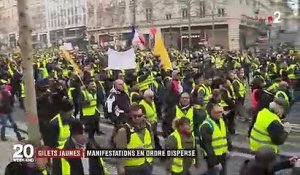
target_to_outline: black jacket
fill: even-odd
[[[89,168],[89,175],[105,175],[104,169],[103,166],[100,161],[99,157],[93,157],[89,158],[89,167],[83,167],[83,165],[81,159],[66,159],[70,165],[71,171],[70,170],[71,175],[84,175],[84,168]],[[53,170],[51,174],[52,175],[64,175],[61,171],[62,169],[61,164],[61,160],[59,159],[53,159]],[[71,138],[69,138],[65,144],[64,149],[75,149],[75,145]],[[91,149],[92,147],[91,143],[87,144],[87,149]]]

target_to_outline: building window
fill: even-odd
[[[186,8],[182,9],[182,17],[183,19],[187,19],[188,17],[188,10],[189,9]]]
[[[205,16],[205,1],[200,1],[199,4],[199,16],[200,18],[204,18]]]
[[[218,16],[221,17],[225,16],[225,9],[223,8],[219,8],[218,11]]]
[[[147,22],[151,21],[152,19],[152,9],[151,8],[147,8],[146,11],[146,18]]]
[[[172,16],[171,14],[166,14],[166,19],[169,20],[173,17]]]

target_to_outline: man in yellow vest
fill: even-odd
[[[132,105],[130,108],[130,118],[129,122],[123,125],[117,132],[113,140],[115,144],[117,149],[145,149],[145,150],[154,148],[153,134],[152,133],[150,124],[148,123],[142,110],[141,106],[137,105]],[[139,157],[137,158],[127,158],[119,159],[117,167],[118,171],[118,175],[152,175],[153,161],[153,157]]]
[[[245,79],[244,80],[245,75],[244,70],[243,68],[239,68],[237,73],[237,77],[234,80],[232,84],[236,100],[236,104],[237,114],[241,117],[245,117],[243,111],[244,113],[244,105],[246,94],[247,87]]]
[[[198,101],[201,106],[201,107],[205,108],[208,102],[211,97],[212,93],[211,84],[212,82],[210,78],[206,77],[203,79],[203,83],[200,86],[198,90]]]
[[[289,86],[287,82],[283,81],[282,80],[279,84],[278,89],[277,87],[277,92],[275,93],[275,97],[277,98],[281,98],[287,102],[289,105],[290,100],[289,96],[287,92],[288,92],[288,88]]]
[[[129,96],[130,98],[130,102],[131,106],[133,104],[138,104],[140,102],[142,95],[139,91],[138,85],[134,85],[131,87],[131,91]]]
[[[178,119],[175,121],[175,131],[170,135],[166,141],[165,149],[170,150],[176,150],[187,149],[191,150],[192,149],[196,149],[195,138],[191,129],[190,125],[190,121],[187,117],[183,117]],[[167,170],[173,174],[176,175],[180,174],[181,175],[189,175],[191,171],[189,171],[192,166],[192,165],[196,165],[196,159],[192,157],[180,158],[174,157],[176,158],[170,158],[169,167],[167,167]]]
[[[81,159],[77,158],[76,159],[72,158],[68,158],[54,159],[53,162],[53,166],[51,175],[80,175],[91,174],[108,175],[108,172],[106,171],[104,163],[101,157],[92,157],[88,158],[82,157]],[[84,127],[82,123],[78,120],[76,120],[71,124],[70,129],[70,136],[65,143],[60,149],[95,149],[94,142],[88,142],[88,139],[84,133]]]
[[[190,128],[191,128],[193,132],[198,132],[197,129],[201,123],[205,120],[206,116],[206,114],[205,110],[199,110],[193,107],[190,102],[190,94],[186,92],[185,92],[180,95],[179,103],[174,107],[169,109],[166,114],[164,118],[163,125],[163,132],[165,137],[169,136],[174,130],[173,129],[174,120],[175,118],[179,118],[186,117],[190,119]]]
[[[157,130],[157,126],[158,118],[157,113],[156,106],[154,102],[154,92],[150,89],[149,89],[144,92],[143,98],[139,104],[140,105],[142,106],[147,119],[150,123],[152,127],[153,137],[154,135],[155,147],[157,149],[161,149],[161,144],[160,146]]]
[[[50,121],[49,126],[49,136],[49,145],[46,145],[52,148],[56,148],[64,145],[64,144],[69,137],[70,135],[70,127],[71,123],[75,120],[73,116],[72,117],[73,107],[72,105],[66,98],[63,104],[62,102],[63,106],[60,108],[62,109],[59,114],[58,114]]]
[[[226,168],[227,154],[231,149],[231,143],[229,135],[226,128],[227,128],[223,119],[223,108],[218,104],[214,104],[211,109],[209,113],[209,117],[205,120],[199,128],[200,132],[199,136],[200,142],[201,147],[203,148],[206,154],[205,158],[206,158],[208,169],[210,171],[214,171],[214,169],[217,169],[220,173],[221,175],[225,175],[226,173]]]
[[[285,108],[288,105],[286,101],[282,99],[275,98],[273,102],[270,103],[269,108],[265,108],[261,110],[258,114],[255,122],[250,134],[250,148],[252,151],[256,151],[262,147],[267,146],[271,148],[276,152],[274,153],[279,153],[279,149],[278,146],[283,144],[285,141],[287,137],[289,132],[291,131],[291,127],[288,122],[282,123],[281,118],[284,113]]]
[[[93,140],[94,138],[94,134],[99,131],[96,130],[99,129],[99,115],[97,107],[97,99],[96,84],[92,81],[88,83],[88,85],[82,90],[81,97],[82,101],[81,99],[82,105],[81,103],[83,117],[81,117],[81,119],[83,122],[85,126],[86,131],[88,132],[89,138]]]
[[[235,101],[230,89],[231,84],[229,80],[223,80],[222,84],[220,85],[221,99],[220,105],[223,107],[224,111],[224,118],[226,123],[228,127],[228,132],[229,130],[230,134],[235,134],[235,124],[234,120],[235,112]]]

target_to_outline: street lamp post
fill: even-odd
[[[212,47],[215,47],[215,10],[216,0],[213,0],[212,9]]]
[[[133,0],[133,23],[132,23],[134,27],[136,24],[136,4],[137,6],[136,0]]]

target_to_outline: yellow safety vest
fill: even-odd
[[[296,67],[296,66],[297,65],[293,64],[289,66],[288,69],[288,78],[292,79],[296,79],[296,76],[294,72]]]
[[[242,96],[240,97],[245,97],[246,93],[246,86],[244,82],[241,82],[241,80],[236,79],[233,81],[236,81],[239,85],[239,94]]]
[[[267,91],[273,92],[279,87],[279,83],[277,82],[274,83],[270,86],[267,88]]]
[[[63,69],[62,73],[64,77],[68,78],[69,76],[69,70],[67,69]]]
[[[215,155],[219,156],[224,154],[228,152],[227,134],[225,123],[223,119],[221,117],[219,120],[220,124],[220,128],[210,117],[206,117],[208,118],[202,123],[201,128],[204,124],[208,124],[213,130],[211,145],[212,145]]]
[[[228,106],[228,104],[221,98],[220,106],[223,107],[223,108]],[[228,97],[232,99],[232,97],[229,91],[227,90],[226,90]]]
[[[158,87],[157,86],[157,82],[156,82],[154,77],[152,72],[151,74],[150,72],[150,76],[149,74],[148,77],[143,81],[139,81],[139,77],[138,80],[138,84],[139,88],[141,91],[149,89],[149,87],[153,82],[154,86]]]
[[[174,159],[173,157],[173,161],[172,166],[171,168],[172,172],[177,173],[181,173],[183,170],[183,160],[184,158],[175,157]],[[183,149],[182,144],[181,137],[177,130],[176,130],[170,135],[171,136],[169,137],[174,136],[177,142],[177,149],[179,150]],[[195,139],[194,135],[192,135],[193,139],[193,147],[197,148],[196,147],[195,143]],[[195,158],[194,160],[193,158],[193,164],[197,163],[196,162]]]
[[[50,122],[56,119],[58,120],[59,132],[58,143],[58,147],[60,147],[64,145],[67,140],[70,136],[70,126],[68,125],[63,125],[61,115],[59,114],[57,114]]]
[[[205,92],[205,96],[203,97],[203,101],[204,105],[207,105],[208,102],[211,97],[212,93],[211,87],[207,86],[203,84],[199,87],[198,91],[198,95],[201,90]]]
[[[279,98],[279,95],[283,95],[284,96],[284,100],[287,102],[289,102],[289,98],[286,93],[286,92],[280,90],[276,92],[275,97],[278,98]]]
[[[128,86],[125,82],[124,84],[124,92],[128,94],[129,90]]]
[[[194,125],[193,121],[194,113],[194,108],[192,107],[190,107],[188,111],[186,112],[188,113],[184,113],[178,106],[177,104],[176,107],[176,118],[180,118],[185,117],[189,118],[190,122],[190,126],[192,131],[194,130]]]
[[[49,77],[48,71],[47,68],[41,68],[42,74],[43,79],[45,79]]]
[[[272,142],[271,138],[267,130],[268,126],[274,121],[277,121],[281,123],[280,118],[275,114],[268,109],[266,108],[265,108],[258,113],[256,121],[251,131],[250,138],[250,148],[252,151],[256,151],[262,147],[265,146],[267,146],[271,148],[277,153],[278,153],[278,146],[273,143]]]
[[[108,76],[111,77],[113,76],[113,71],[112,70],[108,70]]]
[[[21,87],[20,97],[23,98],[25,97],[25,87],[23,82],[22,81],[20,85]]]
[[[54,73],[53,77],[54,75],[54,78],[58,79],[58,73],[55,69],[53,72]]]
[[[43,170],[42,171],[42,175],[48,175],[48,171],[45,169]]]
[[[145,130],[143,142],[137,133],[133,131],[133,128],[131,128],[132,133],[131,134],[129,143],[127,145],[127,149],[145,149],[145,150],[149,149],[153,149],[151,133],[146,127]],[[126,158],[124,162],[126,167],[139,166],[147,162],[150,163],[154,162],[153,161],[153,157],[139,157],[135,158]]]
[[[90,75],[93,77],[95,74],[95,69],[91,69],[90,71]]]
[[[76,89],[74,87],[70,87],[68,90],[68,97],[71,102],[73,100],[72,91]]]
[[[134,95],[138,95],[139,97],[139,93],[135,92],[131,92],[130,95],[130,103],[133,104],[133,97]]]
[[[155,103],[152,101],[151,105],[147,102],[144,100],[142,100],[139,104],[143,106],[144,107],[146,111],[146,115],[150,122],[152,124],[156,122],[157,122],[157,113]]]
[[[85,91],[83,92],[84,98],[85,100],[89,102],[89,106],[85,107],[83,107],[82,112],[83,110],[83,115],[86,116],[92,116],[96,113],[97,107],[97,95],[96,93],[93,95],[87,91]]]
[[[71,168],[69,163],[66,159],[62,158],[61,157],[61,162],[62,174],[65,175],[71,175]],[[104,172],[105,175],[108,175],[108,171],[105,167],[103,159],[100,157],[99,157],[101,165],[102,165]],[[63,148],[62,146],[61,149]]]
[[[223,67],[224,61],[225,60],[223,60],[219,57],[217,57],[216,60],[215,64],[217,69],[221,69]]]

